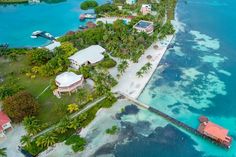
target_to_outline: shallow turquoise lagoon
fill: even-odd
[[[69,0],[56,3],[47,3],[43,2],[38,4],[29,4],[7,5],[0,5],[0,44],[4,43],[8,43],[12,47],[24,47],[41,46],[46,44],[50,41],[43,39],[31,39],[30,37],[33,31],[39,30],[43,30],[49,32],[56,37],[62,35],[71,30],[77,30],[80,25],[85,25],[86,21],[81,22],[78,18],[80,14],[84,12],[80,8],[80,3],[83,1],[77,0]],[[104,0],[98,0],[99,3],[103,3],[107,1]],[[91,12],[91,10],[85,12]]]

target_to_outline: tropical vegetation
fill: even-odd
[[[94,8],[98,6],[98,3],[94,0],[85,0],[85,1],[81,3],[80,7],[82,10],[86,10]]]
[[[139,77],[143,77],[143,75],[149,71],[152,67],[152,64],[149,62],[147,63],[142,67],[141,68],[139,71],[137,71],[136,75]]]
[[[107,129],[106,132],[108,134],[113,135],[118,131],[118,127],[114,125],[115,126],[111,126],[113,127]]]
[[[87,111],[72,119],[66,116],[60,120],[60,121],[56,126],[56,128],[37,137],[31,141],[29,140],[28,136],[23,136],[20,142],[24,145],[24,149],[31,153],[32,155],[36,155],[45,150],[50,146],[56,143],[66,141],[68,145],[72,145],[72,148],[75,152],[83,150],[86,143],[85,139],[82,138],[77,135],[75,135],[76,131],[88,125],[95,117],[98,110],[102,108],[108,108],[112,106],[116,101],[116,97],[112,96],[110,98],[106,98],[101,101]]]
[[[72,149],[75,153],[76,152],[84,150],[84,146],[86,145],[86,141],[83,137],[82,139],[79,135],[74,135],[70,136],[66,141],[65,144],[68,145],[72,145]]]
[[[0,157],[7,157],[6,150],[6,148],[0,148]]]
[[[36,115],[38,112],[39,108],[39,104],[31,94],[25,91],[22,91],[8,97],[3,100],[3,111],[10,117],[13,122],[21,122],[24,118],[24,117]]]

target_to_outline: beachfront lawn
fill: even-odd
[[[0,74],[6,82],[10,78],[14,79],[14,83],[15,83],[26,91],[32,94],[35,99],[39,102],[40,106],[39,113],[37,117],[42,123],[47,123],[52,124],[57,122],[64,116],[68,114],[67,109],[67,105],[72,104],[70,103],[75,103],[79,104],[79,109],[83,108],[87,103],[97,98],[95,94],[86,86],[84,88],[84,93],[79,92],[80,90],[76,93],[72,94],[71,96],[67,95],[63,95],[61,99],[59,99],[55,96],[54,96],[52,91],[50,87],[47,87],[50,85],[50,81],[55,79],[52,77],[41,77],[37,76],[33,79],[29,78],[24,72],[28,71],[25,69],[31,69],[27,62],[25,55],[17,57],[17,61],[10,61],[1,57],[0,60]],[[81,98],[81,95],[85,97]]]
[[[72,145],[72,149],[76,152],[78,151],[82,151],[87,142],[84,139],[77,135],[75,135],[76,131],[80,130],[82,128],[87,126],[96,116],[97,111],[102,108],[108,108],[112,106],[116,101],[117,100],[114,96],[110,98],[106,98],[96,104],[87,111],[78,116],[73,118],[74,119],[66,118],[62,119],[58,124],[56,128],[36,138],[31,141],[24,142],[24,149],[26,150],[33,155],[36,155],[45,150],[50,146],[55,144],[56,143],[62,142],[66,140],[66,144],[71,145]]]

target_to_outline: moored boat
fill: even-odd
[[[80,20],[91,19],[95,19],[96,18],[96,14],[92,13],[84,13],[86,14],[81,14],[79,18]]]

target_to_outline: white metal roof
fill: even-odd
[[[53,51],[56,47],[60,47],[61,45],[61,43],[56,41],[54,41],[54,42],[44,47],[47,49],[51,51]]]
[[[89,61],[89,62],[93,64],[94,63],[101,61],[104,57],[102,53],[105,52],[105,49],[102,47],[98,45],[93,45],[89,47],[79,51],[73,55],[69,57],[69,60],[73,60],[75,62],[80,65],[82,65]]]
[[[142,8],[145,8],[143,7],[151,9],[151,4],[142,4]]]
[[[63,73],[58,75],[55,80],[56,80],[58,87],[67,87],[81,80],[83,76],[82,75],[78,75],[72,72],[65,72]]]

